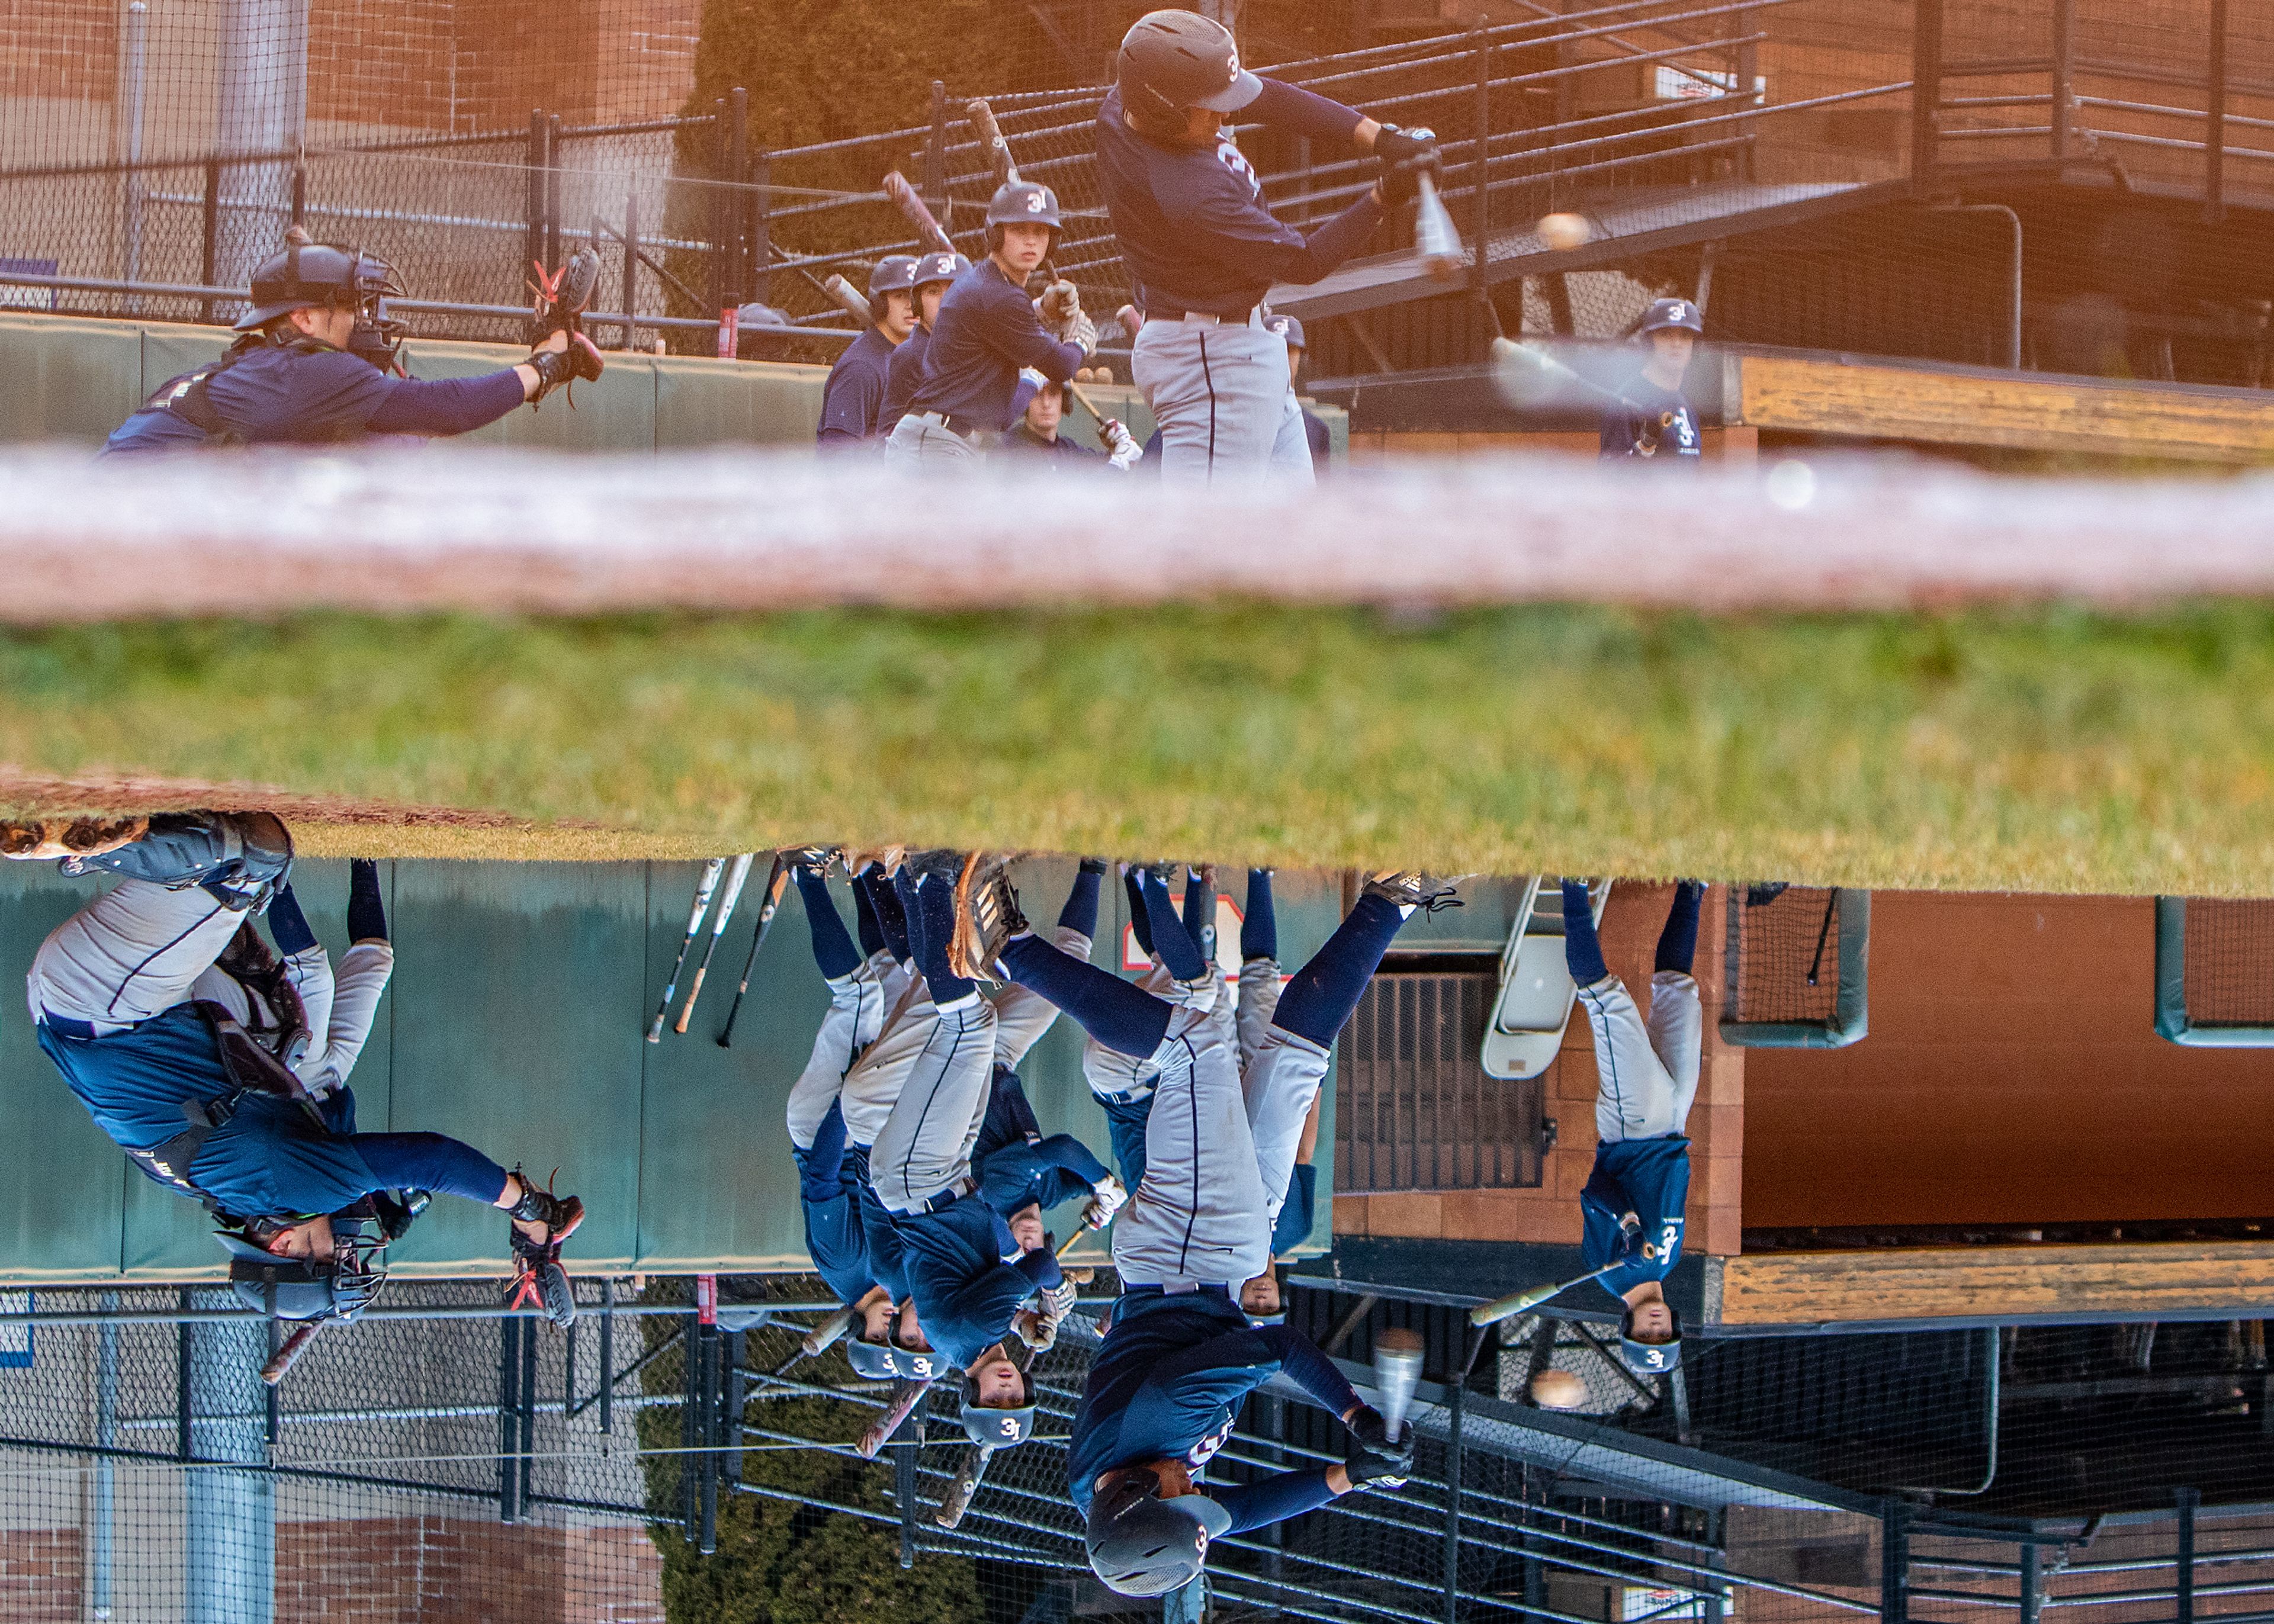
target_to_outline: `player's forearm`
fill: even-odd
[[[1360,134],[1366,126],[1380,127],[1357,109],[1296,86],[1266,78],[1261,80],[1262,93],[1239,115],[1239,123],[1262,124],[1275,130],[1310,139],[1354,142],[1363,147],[1370,146],[1371,133]]]
[[[366,423],[371,432],[445,435],[466,432],[504,417],[525,402],[531,390],[522,373],[536,374],[524,365],[471,378],[448,380],[405,380],[398,382]]]
[[[1248,1485],[1209,1489],[1210,1496],[1231,1514],[1231,1534],[1262,1528],[1320,1507],[1348,1489],[1347,1475],[1343,1476],[1340,1490],[1330,1480],[1344,1470],[1338,1465],[1328,1469],[1291,1471],[1267,1477]]]
[[[1040,1251],[1024,1253],[1012,1267],[1025,1277],[1037,1289],[1053,1289],[1062,1283],[1063,1274],[1055,1255],[1046,1248]]]
[[[1060,1133],[1046,1139],[1035,1148],[1050,1165],[1065,1169],[1094,1188],[1108,1176],[1108,1169],[1081,1141],[1071,1135]]]
[[[1356,1391],[1332,1362],[1297,1328],[1283,1325],[1261,1327],[1257,1334],[1278,1357],[1282,1371],[1319,1404],[1338,1417],[1345,1416],[1360,1404]]]

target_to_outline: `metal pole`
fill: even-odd
[[[2042,1547],[2035,1542],[2027,1542],[2021,1546],[2020,1605],[2020,1624],[2039,1624],[2043,1610]]]
[[[925,154],[924,198],[935,216],[941,219],[943,225],[948,225],[945,151],[946,131],[946,95],[944,82],[935,79],[930,85],[930,129]]]
[[[697,1463],[693,1452],[699,1445],[698,1420],[701,1350],[698,1322],[691,1312],[683,1339],[683,1402],[681,1445],[685,1451],[681,1459],[681,1518],[685,1542],[693,1544],[697,1534]]]
[[[2228,0],[2210,0],[2209,59],[2207,72],[2207,124],[2205,139],[2205,196],[2203,217],[2206,223],[2218,224],[2224,220],[2224,162],[2228,91]]]
[[[127,7],[124,48],[121,66],[124,139],[121,144],[125,162],[138,166],[142,159],[146,101],[145,88],[148,19],[147,0],[132,0]],[[147,183],[139,168],[130,168],[124,177],[124,281],[139,281]],[[140,300],[130,299],[125,306],[130,314],[140,312]]]
[[[265,1442],[272,1452],[281,1438],[281,1383],[264,1383],[262,1384],[265,1412]],[[264,1327],[267,1356],[273,1359],[281,1344],[281,1325],[275,1315],[275,1284],[272,1278],[264,1291],[267,1317]]]
[[[746,1396],[745,1377],[742,1365],[743,1333],[731,1330],[723,1333],[724,1391],[717,1442],[723,1446],[719,1467],[730,1483],[739,1482],[742,1473],[742,1425]]]
[[[562,120],[557,114],[549,117],[546,133],[545,215],[545,250],[541,259],[549,269],[561,263],[561,227],[562,179],[560,165]]]
[[[1885,1502],[1882,1515],[1882,1568],[1880,1615],[1884,1624],[1908,1624],[1908,1522],[1911,1507],[1903,1500],[1890,1499]]]
[[[1752,109],[1756,104],[1759,44],[1751,37],[1754,33],[1752,12],[1746,11],[1735,13],[1730,19],[1733,35],[1740,41],[1734,53],[1735,94],[1741,108]],[[1754,173],[1755,147],[1749,143],[1737,150],[1736,163],[1740,180],[1751,181]]]
[[[1491,75],[1492,48],[1487,30],[1488,18],[1479,15],[1473,31],[1476,41],[1475,156],[1473,168],[1472,285],[1479,299],[1489,304],[1491,297],[1487,280],[1487,244],[1489,218],[1489,149],[1492,129]]]
[[[543,261],[546,192],[544,173],[545,150],[547,130],[546,117],[542,109],[531,109],[525,155],[526,185],[526,232],[523,258],[531,265]]]
[[[1939,163],[1940,77],[1943,51],[1943,0],[1916,0],[1914,26],[1911,177],[1915,189],[1931,185]]]
[[[613,1345],[616,1310],[616,1281],[611,1276],[602,1282],[603,1304],[599,1345],[600,1382],[599,1406],[600,1410],[599,1430],[605,1435],[613,1433],[613,1392],[614,1380]]]
[[[918,1417],[922,1407],[921,1402],[898,1428],[893,1443],[894,1489],[900,1520],[899,1562],[902,1569],[913,1568],[915,1553],[915,1511],[918,1494],[916,1481],[916,1452],[913,1435],[921,1424]]]
[[[499,1433],[498,1500],[500,1522],[509,1526],[516,1522],[516,1489],[519,1480],[513,1452],[516,1430],[515,1386],[517,1380],[520,1321],[510,1319],[500,1321],[498,1427]]]
[[[184,1322],[177,1327],[177,1460],[185,1462],[192,1458],[192,1352],[190,1324]],[[191,1305],[191,1294],[185,1287],[180,1293],[180,1305],[185,1312]]]
[[[95,1620],[109,1620],[112,1615],[112,1575],[115,1501],[115,1462],[107,1453],[96,1462],[95,1497],[90,1580],[91,1614]],[[97,1444],[105,1451],[117,1447],[118,1331],[116,1326],[106,1325],[99,1329],[97,1349]],[[117,1294],[105,1292],[102,1299],[103,1305],[116,1307]]]
[[[628,185],[623,237],[624,260],[622,307],[625,318],[622,326],[622,348],[628,350],[636,348],[637,316],[637,271],[639,260],[638,179],[635,178]],[[605,1282],[609,1302],[613,1304],[614,1281]]]
[[[218,158],[209,156],[206,161],[201,218],[200,284],[208,287],[215,285],[217,271],[221,167]],[[210,296],[202,301],[202,320],[209,325],[215,321],[215,301]]]
[[[2176,1492],[2178,1529],[2175,1560],[2175,1624],[2195,1624],[2195,1519],[2200,1500],[2198,1490],[2185,1486]]]
[[[536,1325],[523,1322],[520,1328],[521,1353],[518,1430],[519,1447],[517,1506],[527,1507],[532,1500],[535,1416],[537,1402],[537,1369],[538,1334]]]
[[[1487,1327],[1469,1333],[1464,1362],[1447,1387],[1448,1428],[1445,1448],[1447,1497],[1443,1550],[1443,1618],[1446,1624],[1457,1624],[1459,1613],[1459,1553],[1464,1489],[1463,1438],[1466,1387],[1469,1376],[1487,1339],[1495,1334]]]
[[[752,154],[750,163],[752,234],[750,250],[752,297],[761,303],[771,303],[771,263],[772,256],[770,219],[770,154],[762,147]]]
[[[718,1425],[719,1404],[719,1333],[715,1324],[698,1327],[698,1346],[702,1373],[697,1425],[700,1433],[700,1520],[698,1550],[706,1556],[717,1550],[716,1521],[718,1500]]]
[[[2074,0],[2054,0],[2052,21],[2052,60],[2051,154],[2057,162],[2065,160],[2067,151],[2069,129],[2073,116],[2073,99]]]
[[[727,193],[732,227],[729,237],[728,302],[739,305],[749,297],[749,250],[752,236],[749,221],[750,193],[748,189],[749,161],[747,128],[748,94],[744,87],[737,86],[730,91],[726,175],[733,189]]]

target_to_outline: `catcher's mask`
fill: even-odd
[[[893,1350],[883,1344],[865,1341],[855,1335],[846,1340],[847,1361],[856,1375],[865,1380],[892,1380],[900,1374],[898,1361]]]
[[[980,1404],[975,1380],[967,1376],[963,1382],[960,1422],[970,1441],[990,1449],[1011,1447],[1026,1441],[1033,1434],[1035,1412],[1030,1382],[1027,1388],[1028,1402],[1014,1408],[987,1408]]]
[[[1672,1321],[1672,1337],[1665,1342],[1645,1342],[1633,1338],[1633,1309],[1630,1306],[1621,1319],[1619,1351],[1623,1362],[1637,1375],[1661,1375],[1672,1372],[1680,1367],[1682,1349],[1682,1322],[1679,1312],[1668,1303],[1667,1311]]]
[[[332,1218],[335,1253],[330,1260],[290,1259],[271,1254],[260,1244],[257,1236],[275,1231],[250,1227],[243,1232],[219,1231],[215,1237],[230,1255],[230,1282],[234,1294],[247,1305],[280,1319],[305,1321],[335,1319],[351,1323],[374,1301],[386,1279],[385,1237],[367,1231],[360,1220]]]
[[[357,336],[349,348],[375,363],[382,350],[388,363],[407,327],[388,311],[388,298],[406,296],[390,263],[364,252],[312,243],[296,227],[287,233],[285,245],[257,267],[251,280],[252,305],[234,325],[241,332],[261,328],[297,309],[344,307],[357,312]]]

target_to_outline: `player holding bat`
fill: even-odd
[[[907,337],[892,351],[887,372],[886,387],[876,429],[879,437],[888,438],[907,410],[922,379],[924,359],[941,301],[954,282],[972,268],[967,257],[950,249],[934,248],[917,257],[912,274],[915,326]]]
[[[1600,456],[1602,460],[1651,459],[1693,470],[1701,464],[1701,438],[1695,412],[1681,387],[1703,326],[1697,304],[1677,297],[1653,302],[1637,332],[1650,351],[1640,374],[1620,396],[1605,402],[1600,437]]]
[[[104,455],[258,444],[335,443],[381,435],[432,436],[463,433],[503,417],[525,402],[534,406],[557,387],[602,375],[602,357],[576,324],[597,284],[599,258],[587,248],[558,272],[544,274],[538,315],[542,335],[526,360],[471,379],[421,380],[401,376],[396,354],[406,327],[389,314],[388,298],[403,295],[393,267],[372,255],[315,243],[294,226],[281,249],[252,273],[251,308],[234,324],[240,336],[221,358],[167,380],[108,438]]]
[[[817,432],[817,443],[824,451],[840,451],[869,444],[877,432],[879,413],[885,395],[887,370],[893,350],[908,336],[913,322],[912,287],[915,257],[895,253],[880,259],[870,278],[867,300],[870,325],[839,357],[827,376]]]

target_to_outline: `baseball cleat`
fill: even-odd
[[[1010,854],[972,853],[962,867],[956,886],[956,930],[949,947],[950,967],[956,975],[970,980],[999,980],[996,966],[1001,950],[1010,937],[1028,929],[1009,876]]]
[[[566,1327],[575,1320],[577,1311],[573,1287],[559,1257],[559,1242],[533,1243],[516,1229],[512,1234],[516,1272],[508,1284],[507,1305],[510,1310],[534,1305],[555,1326]]]
[[[1455,894],[1458,883],[1465,876],[1442,876],[1411,871],[1391,871],[1374,874],[1367,878],[1362,894],[1380,897],[1402,907],[1412,907],[1431,914],[1446,908],[1465,906]]]
[[[783,860],[794,868],[811,870],[825,878],[830,874],[832,864],[843,854],[838,848],[823,846],[809,846],[798,848],[785,848],[779,853]],[[847,874],[853,871],[848,861]]]
[[[517,1163],[513,1174],[522,1184],[523,1193],[513,1207],[507,1209],[516,1226],[514,1233],[517,1237],[525,1237],[534,1244],[556,1246],[568,1238],[583,1222],[586,1212],[579,1197],[558,1197],[548,1188],[540,1189],[524,1175]],[[546,1230],[542,1237],[530,1236],[518,1227],[524,1223],[539,1225]]]
[[[0,857],[26,861],[93,856],[112,852],[141,838],[148,829],[147,817],[86,818],[0,822]]]

